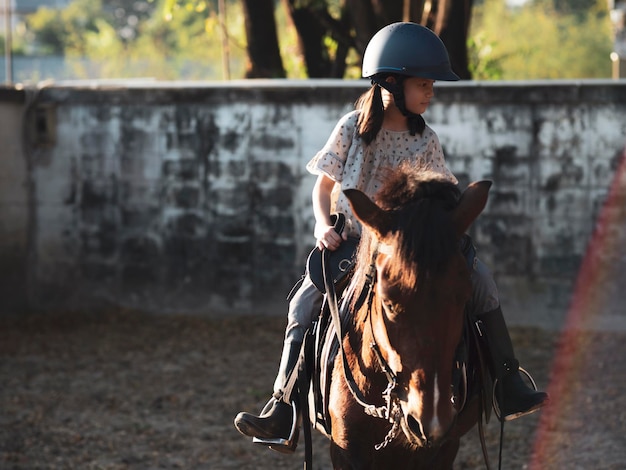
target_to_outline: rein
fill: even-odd
[[[379,450],[387,446],[397,436],[402,416],[402,412],[397,395],[397,377],[383,357],[379,347],[374,337],[371,313],[371,307],[373,295],[374,274],[368,276],[367,289],[363,292],[367,292],[368,314],[372,331],[373,342],[370,346],[387,378],[388,384],[382,395],[385,400],[385,405],[378,407],[368,403],[358,387],[350,369],[343,346],[343,334],[336,293],[332,276],[328,267],[329,251],[324,249],[322,267],[328,304],[339,345],[339,353],[342,359],[345,380],[354,399],[363,407],[366,414],[375,417],[382,418],[392,423],[392,427],[385,437],[384,441],[376,445],[374,449]]]

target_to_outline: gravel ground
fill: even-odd
[[[237,316],[225,317],[141,314],[130,310],[94,314],[80,313],[0,316],[0,469],[302,469],[304,445],[302,441],[295,455],[287,456],[254,445],[236,431],[231,423],[238,410],[258,411],[268,396],[280,352],[285,318],[277,316]],[[626,332],[573,332],[565,337],[555,332],[529,328],[510,329],[522,365],[532,372],[541,389],[549,388],[553,401],[544,411],[506,424],[502,469],[626,469],[626,353]],[[484,468],[477,432],[472,430],[464,439],[456,464],[457,469]],[[316,432],[314,446],[314,469],[330,469],[327,440]],[[494,419],[487,427],[490,458],[497,469],[499,426]]]

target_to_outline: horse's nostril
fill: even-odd
[[[426,440],[426,439],[423,428],[419,420],[418,420],[411,415],[410,414],[407,418],[407,424],[412,433],[417,436],[422,440]]]

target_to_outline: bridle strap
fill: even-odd
[[[338,302],[333,280],[329,267],[329,257],[330,253],[326,248],[322,252],[322,269],[326,292],[328,306],[339,345],[339,354],[341,355],[344,372],[344,377],[350,391],[357,403],[363,407],[366,414],[377,417],[384,418],[389,420],[391,415],[391,392],[395,389],[396,385],[395,374],[393,380],[389,382],[386,392],[384,393],[388,394],[385,406],[378,407],[368,403],[357,385],[347,360],[343,345],[344,334],[338,306]],[[373,343],[375,353],[379,359],[384,364],[383,368],[388,378],[390,369],[384,360],[377,345]],[[368,304],[370,309],[373,293],[373,281],[369,286]]]
[[[376,341],[374,337],[373,342],[370,346],[378,360],[379,364],[387,377],[388,382],[395,384],[397,383],[397,375],[393,372],[384,358]],[[370,324],[371,326],[371,319]]]
[[[357,385],[354,379],[345,354],[343,344],[343,331],[338,306],[338,302],[333,280],[329,267],[329,257],[330,253],[328,249],[322,250],[322,268],[327,299],[327,302],[338,341],[339,345],[339,352],[343,362],[344,374],[348,387],[356,400],[360,405],[366,408],[371,406],[366,402],[364,397]]]

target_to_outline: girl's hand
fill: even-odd
[[[321,250],[326,248],[332,251],[336,250],[341,245],[342,241],[347,239],[347,233],[344,231],[341,235],[337,233],[332,225],[316,224],[314,234],[317,240],[316,246]]]

